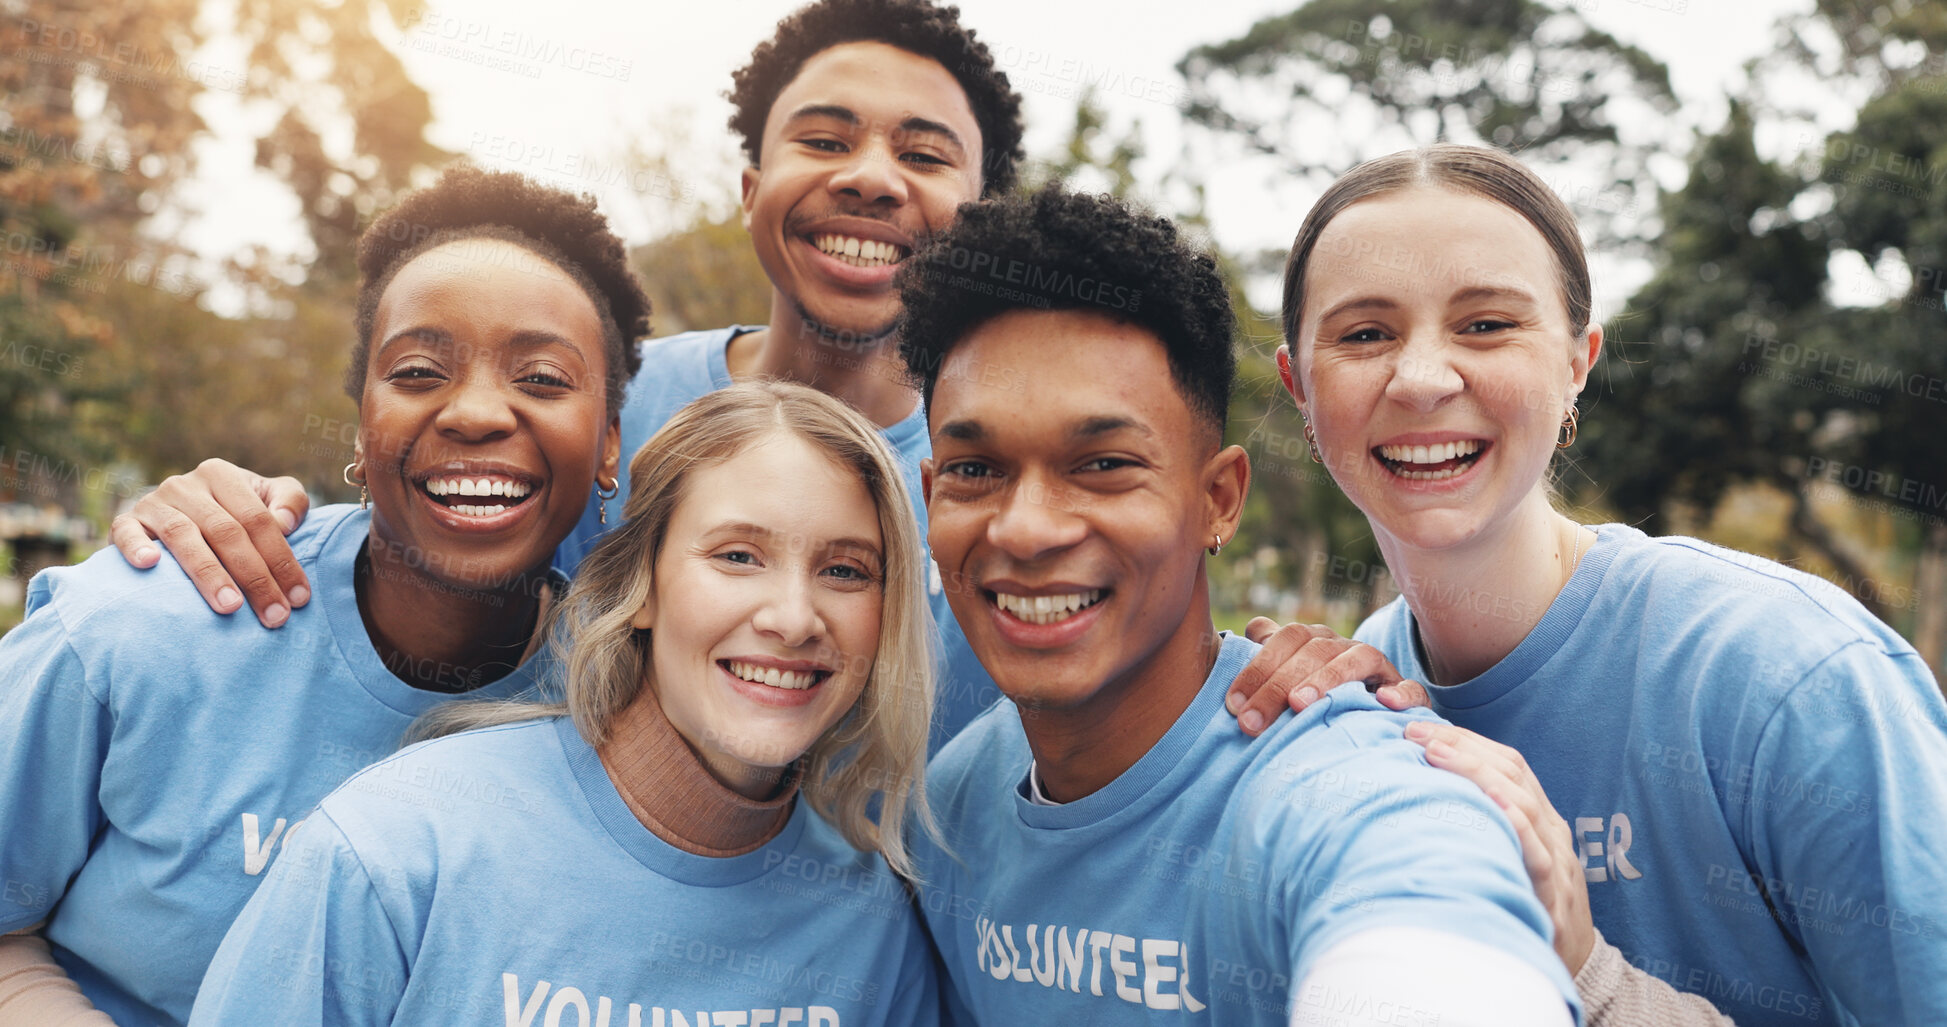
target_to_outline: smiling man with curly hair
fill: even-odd
[[[925,469],[932,543],[958,623],[1006,699],[978,716],[929,766],[928,791],[945,843],[917,842],[921,907],[941,954],[958,1020],[977,1023],[1147,1024],[1168,1010],[1199,1024],[1569,1024],[1576,992],[1549,944],[1549,918],[1530,889],[1514,829],[1472,783],[1429,766],[1403,727],[1431,713],[1388,711],[1356,680],[1251,739],[1223,713],[1225,694],[1260,648],[1214,630],[1204,559],[1235,537],[1249,485],[1248,457],[1221,439],[1234,369],[1231,308],[1213,258],[1183,240],[1171,222],[1112,199],[1049,189],[962,208],[958,222],[903,269],[902,357],[926,397],[934,452]]]

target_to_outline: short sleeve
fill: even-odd
[[[105,702],[90,688],[84,664],[74,650],[58,608],[44,605],[30,613],[24,622],[0,638],[0,826],[0,934],[43,921],[87,860],[93,839],[105,820],[99,801],[101,776],[113,729],[113,718]]]
[[[343,832],[321,811],[304,820],[224,939],[204,979],[189,1021],[193,1025],[261,1024],[300,1025],[377,1025],[390,1023],[406,988],[409,962],[378,887]]]
[[[1757,879],[1726,883],[1766,903],[1774,921],[1804,947],[1818,979],[1860,1023],[1947,1023],[1947,780],[1947,706],[1924,663],[1914,653],[1888,654],[1873,644],[1855,642],[1820,664],[1789,693],[1762,731],[1741,795],[1752,870],[1733,870]]]

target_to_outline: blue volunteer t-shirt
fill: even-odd
[[[1471,682],[1429,689],[1435,708],[1449,720],[1520,750],[1579,842],[1594,923],[1634,966],[1713,1003],[1740,1024],[1947,1024],[1947,705],[1923,661],[1905,641],[1831,584],[1763,559],[1684,537],[1651,538],[1632,528],[1610,524],[1532,632],[1507,657]],[[1428,680],[1411,611],[1399,600],[1374,614],[1355,636],[1381,649],[1407,677]],[[1492,598],[1481,595],[1479,612],[1492,615]]]
[[[919,899],[950,983],[950,1005],[960,1017],[982,1024],[1145,1024],[1169,1010],[1199,1023],[1287,1025],[1296,989],[1320,955],[1357,932],[1390,925],[1441,929],[1499,948],[1539,969],[1579,1012],[1572,984],[1551,946],[1549,922],[1532,891],[1512,828],[1487,797],[1467,781],[1428,766],[1418,745],[1403,739],[1403,725],[1429,713],[1386,711],[1357,682],[1334,690],[1299,716],[1281,717],[1257,740],[1243,735],[1223,709],[1224,694],[1258,646],[1229,636],[1197,697],[1156,745],[1124,774],[1086,798],[1052,807],[1028,799],[1029,750],[1017,708],[1006,700],[977,719],[930,764],[928,791],[949,851],[922,840],[915,844],[925,880]]]
[[[219,940],[305,814],[353,772],[394,751],[414,718],[454,696],[413,688],[390,671],[367,637],[354,592],[354,561],[368,541],[369,513],[346,505],[314,511],[289,540],[316,593],[278,632],[264,631],[252,617],[215,615],[167,555],[154,570],[136,570],[110,548],[76,566],[43,571],[30,584],[26,619],[0,641],[0,877],[7,882],[0,933],[44,920],[55,957],[93,1002],[122,1026],[182,1023]],[[470,695],[509,696],[532,684],[537,659]]]
[[[733,337],[759,329],[749,325],[686,333],[642,343],[643,367],[630,385],[620,414],[622,454],[619,498],[611,501],[611,514],[619,520],[620,505],[629,492],[629,466],[635,453],[680,409],[696,399],[732,384],[725,353]],[[939,571],[929,560],[927,595],[940,646],[940,673],[936,676],[934,713],[928,752],[935,753],[972,718],[999,698],[999,693],[970,648],[947,603]],[[922,407],[882,432],[900,462],[924,544],[927,520],[920,478],[920,462],[931,455],[925,411]],[[599,501],[592,499],[582,519],[556,552],[555,567],[571,576],[607,528],[600,521]]]
[[[199,994],[191,1024],[345,1025],[483,1023],[518,1025],[892,1027],[937,1023],[938,997],[930,949],[905,890],[877,855],[860,853],[800,800],[779,835],[754,852],[726,859],[694,855],[667,844],[638,822],[569,718],[553,717],[461,733],[409,748],[345,782],[305,823],[225,938]]]

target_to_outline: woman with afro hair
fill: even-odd
[[[35,577],[24,622],[0,641],[0,878],[7,882],[0,941],[0,1023],[183,1023],[222,936],[310,809],[355,771],[393,751],[415,718],[455,696],[510,698],[535,685],[544,661],[535,656],[549,602],[565,587],[549,560],[594,494],[613,494],[620,452],[616,418],[624,386],[640,365],[632,341],[646,332],[649,304],[618,239],[593,202],[515,176],[458,166],[375,221],[360,239],[356,333],[346,385],[360,412],[354,456],[344,472],[361,502],[316,510],[289,538],[320,600],[292,611],[282,632],[213,613],[175,561],[138,571],[112,552]],[[428,802],[447,801],[437,790],[401,781]]]

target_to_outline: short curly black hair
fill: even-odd
[[[955,346],[987,320],[1015,309],[1098,311],[1148,330],[1163,343],[1173,379],[1191,411],[1222,435],[1235,373],[1235,318],[1226,285],[1213,257],[1186,242],[1169,219],[1151,214],[1112,197],[1071,192],[1054,182],[1033,193],[960,206],[957,222],[902,267],[897,278],[903,305],[900,351],[908,372],[929,406],[943,365]]]
[[[958,6],[939,6],[927,0],[819,0],[793,12],[778,23],[775,37],[756,46],[747,65],[733,73],[734,88],[727,95],[735,109],[728,126],[741,136],[751,167],[761,167],[763,132],[773,103],[810,58],[832,47],[853,42],[881,42],[938,62],[955,77],[967,98],[980,131],[983,157],[983,197],[1003,194],[1014,188],[1019,163],[1023,160],[1021,100],[987,46],[960,23]]]
[[[461,239],[488,238],[514,243],[561,268],[585,291],[601,319],[607,368],[606,390],[609,414],[619,411],[626,387],[642,365],[637,341],[649,333],[650,301],[629,262],[626,244],[613,232],[591,196],[580,196],[532,181],[516,173],[483,170],[470,164],[450,165],[433,186],[413,192],[366,227],[358,242],[356,261],[360,276],[356,310],[357,338],[344,384],[354,402],[362,400],[377,307],[381,296],[400,268],[431,248]]]

